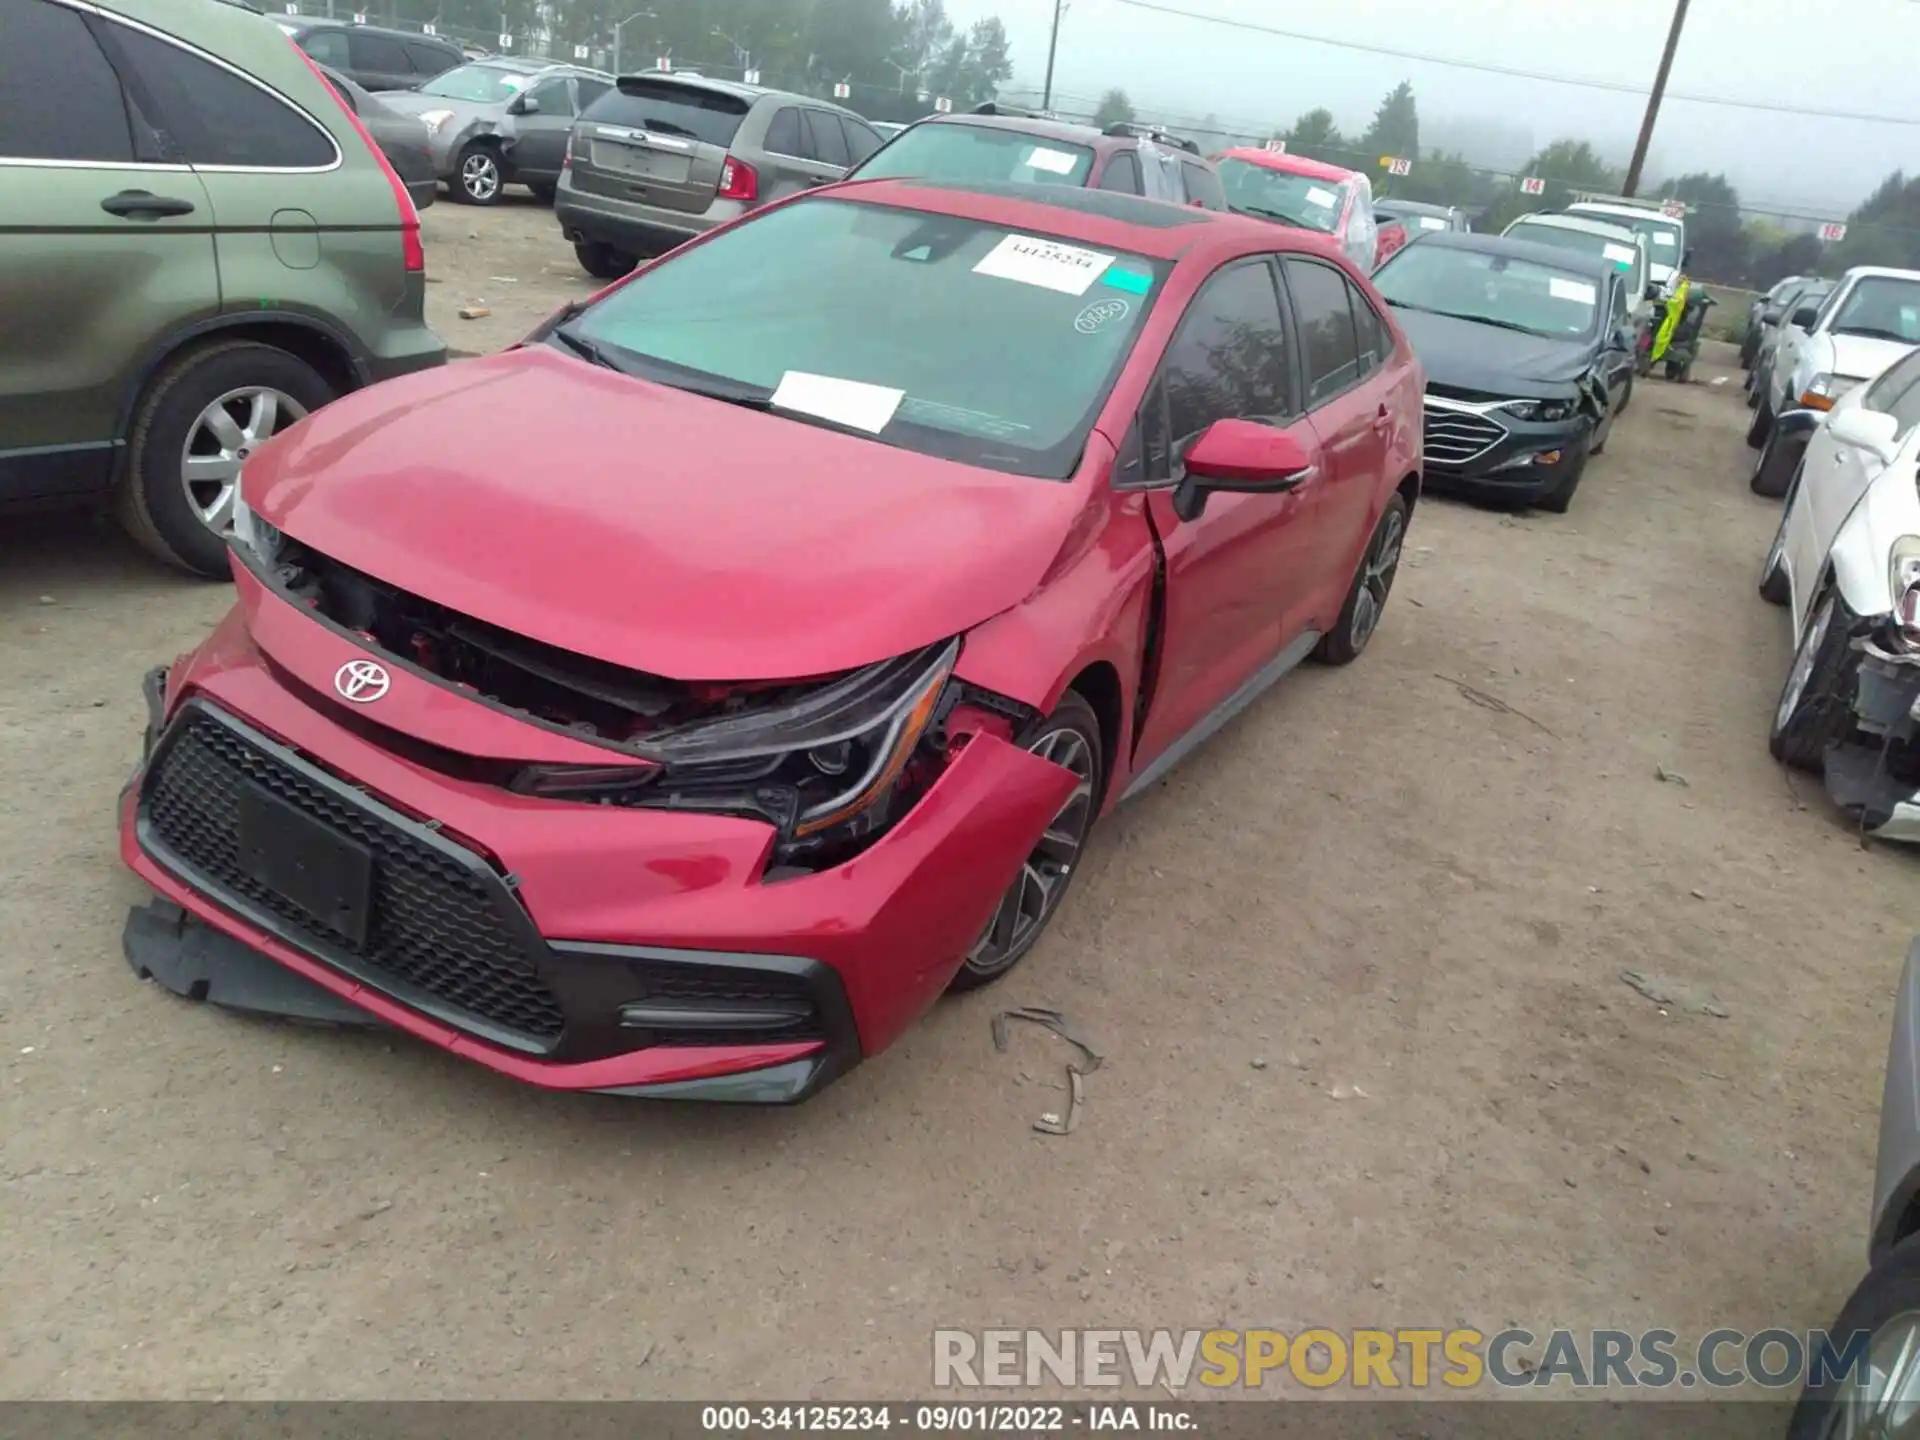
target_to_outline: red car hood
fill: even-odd
[[[1014,605],[1038,586],[1086,500],[1075,485],[976,469],[621,376],[536,346],[393,381],[329,405],[259,454],[246,471],[246,503],[292,537],[343,563],[457,611],[547,643],[660,676],[690,680],[796,679],[853,668],[959,633]]]

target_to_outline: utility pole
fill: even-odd
[[[1654,82],[1624,185],[1624,193],[1628,198],[1636,195],[1658,115],[1687,14],[1689,0],[1676,0],[1674,16]]]
[[[1065,7],[1065,0],[1054,0],[1054,8],[1041,109],[1045,111],[1051,111],[1051,96],[1059,31],[1062,14]]]

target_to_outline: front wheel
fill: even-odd
[[[1827,1332],[1844,1348],[1856,1333],[1868,1336],[1863,1367],[1844,1375],[1810,1374],[1789,1422],[1786,1440],[1833,1440],[1837,1437],[1890,1437],[1908,1432],[1888,1423],[1891,1417],[1911,1415],[1920,1396],[1920,1247],[1909,1241],[1882,1258],[1863,1279]]]
[[[489,206],[498,204],[505,181],[498,153],[489,146],[473,141],[463,148],[457,160],[452,191],[454,199],[469,204]]]
[[[1769,433],[1757,458],[1750,482],[1750,489],[1756,495],[1778,499],[1786,494],[1801,462],[1805,444],[1796,446],[1776,429]]]
[[[1768,743],[1775,759],[1795,768],[1817,773],[1823,769],[1826,746],[1846,736],[1853,727],[1852,694],[1856,660],[1849,646],[1849,620],[1835,592],[1829,587],[1808,618],[1777,705]]]
[[[1100,725],[1091,705],[1076,692],[1068,690],[1053,714],[1023,735],[1019,743],[1032,754],[1060,765],[1074,775],[1075,785],[1030,852],[949,986],[950,992],[968,991],[1000,979],[1028,954],[1058,910],[1074,876],[1097,811],[1103,783],[1104,767]]]
[[[1792,504],[1790,499],[1782,508],[1781,519],[1763,566],[1758,588],[1760,596],[1770,604],[1785,606],[1789,601],[1791,592],[1784,556]]]
[[[1400,562],[1409,515],[1406,498],[1397,492],[1391,496],[1375,528],[1334,628],[1320,639],[1312,653],[1315,660],[1332,665],[1348,665],[1364,651],[1378,627]]]
[[[1764,397],[1757,402],[1755,415],[1746,435],[1746,443],[1750,448],[1759,449],[1763,446],[1772,430],[1773,418],[1771,409]]]

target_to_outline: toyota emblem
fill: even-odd
[[[335,688],[341,696],[350,702],[358,704],[370,704],[382,698],[390,689],[391,677],[386,668],[377,662],[365,659],[356,659],[343,664],[336,672],[334,679]]]

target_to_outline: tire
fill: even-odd
[[[529,183],[528,188],[537,202],[543,204],[550,205],[554,202],[556,194],[556,188],[553,183]]]
[[[1105,765],[1101,728],[1092,706],[1075,691],[1067,691],[1052,715],[1032,727],[1018,739],[1024,749],[1064,763],[1081,779],[1047,829],[995,909],[995,913],[948,986],[950,993],[970,991],[1003,978],[1029,953],[1060,908],[1075,875],[1103,793]],[[1027,912],[1038,884],[1044,892],[1037,915]],[[1073,836],[1069,845],[1060,837]]]
[[[1775,759],[1792,767],[1816,773],[1822,771],[1827,744],[1844,737],[1854,728],[1852,698],[1857,660],[1848,643],[1852,618],[1831,586],[1815,601],[1777,704],[1768,744]]]
[[[1781,519],[1763,566],[1758,588],[1761,598],[1771,604],[1785,607],[1790,601],[1790,584],[1784,561],[1784,545],[1792,503],[1790,499],[1782,508]]]
[[[1382,617],[1399,564],[1410,517],[1406,497],[1396,492],[1389,500],[1367,544],[1334,627],[1317,642],[1311,657],[1322,664],[1337,666],[1350,664],[1365,651]]]
[[[1634,386],[1635,374],[1630,371],[1623,388],[1620,400],[1615,408],[1616,416],[1625,413],[1632,399]]]
[[[610,281],[619,279],[630,273],[637,263],[637,259],[600,242],[585,242],[574,245],[576,257],[583,270],[591,277]]]
[[[1779,499],[1786,495],[1799,469],[1805,450],[1805,441],[1796,444],[1773,429],[1769,434],[1757,458],[1750,480],[1750,488],[1753,493],[1768,498]]]
[[[1827,1333],[1843,1348],[1849,1336],[1860,1331],[1870,1335],[1869,1354],[1882,1370],[1897,1350],[1904,1324],[1897,1329],[1893,1323],[1909,1319],[1920,1309],[1920,1247],[1910,1241],[1893,1249],[1872,1268],[1849,1297]],[[1876,1398],[1870,1391],[1863,1394],[1851,1376],[1832,1377],[1816,1387],[1810,1374],[1790,1418],[1785,1440],[1819,1440],[1849,1431],[1833,1428],[1836,1408],[1851,1399],[1869,1401]]]
[[[476,140],[464,146],[458,156],[450,183],[452,198],[461,203],[490,207],[499,203],[506,179],[498,151]]]
[[[1566,513],[1581,480],[1591,454],[1590,450],[1583,449],[1572,463],[1566,475],[1555,488],[1533,503],[1537,508],[1556,514]]]
[[[1750,331],[1743,341],[1739,358],[1742,370],[1751,371],[1758,359],[1759,338],[1758,334]]]
[[[1756,414],[1746,435],[1746,443],[1751,448],[1758,449],[1762,447],[1771,431],[1773,418],[1770,406],[1762,399],[1756,403]]]
[[[115,495],[115,508],[125,529],[144,548],[167,563],[204,578],[223,579],[229,575],[225,530],[231,520],[231,496],[220,489],[229,466],[236,486],[240,464],[261,442],[335,398],[332,386],[308,364],[283,350],[249,340],[213,344],[175,357],[160,370],[134,414],[125,468]],[[210,421],[217,407],[226,413],[225,440]],[[250,391],[274,396],[271,414],[246,393]],[[197,479],[189,475],[188,462],[200,459]]]

